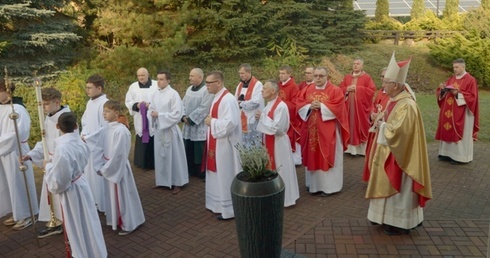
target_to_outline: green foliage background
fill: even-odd
[[[8,0],[0,2],[0,65],[7,65],[19,82],[17,94],[23,96],[29,108],[33,121],[32,138],[31,143],[39,139],[34,92],[28,81],[35,70],[45,79],[44,86],[54,86],[62,91],[64,102],[81,118],[87,99],[84,92],[86,78],[95,73],[101,73],[107,80],[105,91],[109,98],[123,101],[129,84],[136,80],[135,72],[140,67],[147,67],[153,77],[159,69],[169,69],[173,74],[172,86],[183,95],[188,83],[188,72],[196,66],[206,70],[222,70],[225,74],[225,84],[232,91],[238,82],[238,66],[246,61],[253,66],[253,74],[262,80],[277,77],[278,67],[287,63],[293,67],[296,81],[301,81],[303,67],[307,65],[324,65],[330,69],[333,83],[339,83],[344,73],[350,72],[353,58],[362,57],[365,61],[365,69],[376,79],[380,69],[386,66],[392,52],[396,51],[397,59],[401,60],[413,56],[408,81],[420,95],[433,94],[434,88],[449,76],[451,61],[458,56],[466,59],[468,71],[477,77],[481,87],[489,87],[490,63],[488,59],[490,27],[488,1],[482,1],[482,8],[460,15],[448,12],[442,17],[438,17],[431,12],[417,11],[417,15],[405,24],[388,16],[388,1],[379,0],[376,19],[367,21],[363,13],[352,9],[352,1],[287,0],[267,1],[254,0],[204,1],[158,0],[149,1],[129,0],[125,1],[109,0],[72,1],[68,4],[58,0],[43,1],[39,0]],[[461,34],[452,39],[439,40],[410,47],[381,44],[363,44],[362,34],[357,31],[361,28],[395,30],[462,30]]]

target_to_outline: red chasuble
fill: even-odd
[[[287,133],[290,140],[292,150],[295,151],[296,147],[295,143],[300,140],[300,132],[301,122],[298,116],[296,111],[297,103],[296,105],[297,97],[298,92],[299,94],[299,89],[295,83],[294,78],[291,77],[289,81],[284,84],[281,82],[278,83],[279,87],[279,97],[285,102],[288,107],[289,115],[290,113],[290,126]]]
[[[320,100],[336,117],[336,119],[326,121],[322,121],[321,110],[311,110],[307,120],[303,123],[301,133],[301,141],[303,164],[310,170],[318,170],[327,171],[335,165],[335,153],[337,132],[336,127],[338,122],[344,151],[347,147],[349,136],[347,114],[344,99],[344,94],[340,88],[328,82],[325,89],[317,89],[313,85],[300,92],[298,96],[298,110],[304,106],[310,104],[314,100]]]
[[[372,157],[370,157],[372,149],[375,149],[376,143],[375,137],[376,133],[374,132],[368,132],[368,138],[366,146],[365,159],[365,163],[363,173],[362,180],[366,182],[369,180],[370,174],[370,170],[369,165],[372,160]],[[387,94],[383,92],[383,88],[377,91],[373,104],[372,108],[372,112],[375,113],[381,112],[386,110],[387,105],[390,98]],[[371,121],[371,127],[373,122]]]
[[[216,138],[213,137],[209,128],[208,133],[208,142],[207,161],[207,169],[213,172],[216,172]],[[225,90],[218,100],[211,108],[211,114],[210,114],[212,118],[218,118],[218,109],[221,101],[224,96],[229,93],[228,90]]]
[[[313,81],[309,83],[308,83],[305,81],[301,82],[298,86],[300,92],[301,91],[306,88],[310,85],[313,85]]]
[[[438,89],[436,93],[440,110],[438,127],[436,133],[435,139],[447,142],[457,142],[461,140],[463,135],[465,118],[466,107],[471,111],[474,116],[473,134],[473,139],[476,140],[479,129],[479,116],[478,93],[478,89],[476,81],[468,72],[460,80],[453,76],[446,81],[446,86],[452,85],[456,89],[463,94],[466,105],[458,106],[454,95],[447,91],[441,99],[440,96],[440,89]]]
[[[244,100],[248,101],[249,100],[252,98],[252,94],[255,86],[258,80],[253,76],[252,76],[249,83],[245,96],[244,95]],[[248,127],[247,118],[243,111],[241,111],[241,119],[242,131],[243,133],[247,133],[248,131]],[[235,97],[241,96],[240,95],[242,90],[243,84],[243,82],[240,82],[239,86],[238,84],[237,92],[238,96]]]
[[[368,132],[370,125],[369,117],[372,110],[372,101],[376,88],[374,82],[370,76],[363,71],[360,76],[354,76],[351,74],[346,75],[339,86],[346,95],[348,85],[356,85],[356,89],[355,92],[350,92],[346,97],[346,105],[349,116],[350,144],[355,146],[367,141]]]
[[[268,151],[269,155],[269,160],[268,169],[272,170],[276,170],[275,157],[275,135],[271,135],[265,134],[265,146]],[[274,112],[278,105],[278,104],[282,102],[282,101],[278,96],[277,98],[271,109],[267,114],[269,118],[274,119]]]

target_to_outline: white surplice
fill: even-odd
[[[192,91],[193,87],[191,84],[188,88],[183,99],[184,110],[183,113],[185,115],[195,123],[195,125],[190,125],[184,124],[182,131],[184,139],[188,139],[192,141],[205,141],[207,136],[207,127],[204,120],[209,113],[210,108],[214,95],[208,92],[206,86],[203,86],[196,91]]]
[[[102,258],[107,257],[107,252],[105,243],[99,218],[91,191],[83,171],[88,161],[90,154],[90,150],[86,143],[84,144],[77,133],[67,133],[56,139],[56,149],[51,163],[46,164],[46,181],[49,191],[59,196],[63,212],[63,216],[66,233],[70,242],[72,256],[77,258],[94,257]]]
[[[104,179],[105,191],[106,197],[105,201],[106,205],[106,219],[107,225],[112,226],[112,230],[117,230],[119,218],[121,218],[122,223],[121,228],[125,231],[132,231],[145,222],[145,218],[140,199],[131,168],[128,158],[131,146],[131,135],[126,126],[118,122],[109,122],[103,131],[102,135],[105,165],[99,170]]]
[[[341,135],[340,127],[339,123],[336,123],[335,156],[335,165],[327,171],[319,170],[314,170],[312,171],[305,167],[305,184],[310,193],[322,192],[326,194],[332,194],[341,191],[343,184],[343,145]],[[328,107],[322,103],[321,106],[321,117],[322,121],[334,120],[336,117]],[[309,111],[311,104],[307,104],[298,110],[298,114],[303,121],[307,122],[309,115]]]
[[[287,132],[290,124],[288,106],[278,98],[273,100],[268,102],[262,112],[257,126],[257,130],[267,135],[274,135],[275,138],[274,143],[274,156],[276,168],[285,185],[285,198],[284,206],[287,207],[295,204],[297,199],[299,198],[299,190],[297,176],[292,153],[290,141]],[[274,111],[273,120],[268,115],[276,101],[281,101]]]
[[[61,134],[60,130],[56,128],[57,123],[60,115],[67,112],[71,112],[68,106],[62,106],[60,110],[55,113],[56,114],[46,116],[44,120],[45,132],[45,138],[49,156],[47,160],[51,160],[53,157],[56,144],[55,139],[59,137]],[[50,221],[51,217],[51,211],[49,201],[53,202],[53,208],[56,219],[62,220],[62,216],[61,212],[60,203],[58,195],[51,195],[52,199],[48,201],[48,191],[46,183],[46,178],[44,173],[43,177],[41,194],[39,204],[39,212],[38,221]],[[44,155],[43,147],[42,142],[38,142],[32,150],[28,154],[31,158],[33,163],[41,168],[43,167]]]
[[[102,166],[104,162],[102,157],[103,153],[102,146],[98,140],[97,134],[107,123],[103,117],[103,106],[108,100],[105,93],[97,98],[89,100],[81,120],[82,128],[81,135],[85,140],[88,146],[91,151],[91,155],[84,171],[85,175],[90,187],[96,204],[99,211],[104,212],[105,210],[103,181],[102,177],[98,176],[96,173]]]
[[[189,179],[187,163],[182,133],[178,124],[183,114],[183,105],[180,97],[177,91],[175,91],[169,84],[165,89],[156,91],[152,96],[148,116],[150,122],[150,126],[154,128],[155,178],[156,186],[163,186],[167,187],[178,186],[182,186],[188,183]],[[151,115],[152,110],[158,113],[158,117],[154,119]]]
[[[240,101],[239,106],[247,119],[247,126],[248,132],[242,132],[242,141],[245,146],[249,146],[257,144],[261,144],[262,136],[257,130],[257,122],[255,118],[255,114],[260,110],[264,109],[264,100],[262,96],[262,91],[263,85],[258,79],[252,91],[251,99],[249,100]],[[247,89],[243,87],[239,93],[239,83],[236,88],[235,95],[236,99],[238,99],[240,95],[246,95],[248,91],[252,88],[250,84]]]
[[[24,172],[20,171],[19,155],[17,139],[13,120],[8,117],[12,112],[12,108],[10,104],[0,105],[0,217],[12,212],[15,221],[31,217],[29,206],[28,197],[23,172],[27,179],[27,184],[33,212],[34,215],[38,214],[38,206],[36,190],[32,166],[32,162],[28,161],[24,162],[28,169]],[[17,119],[17,123],[22,155],[28,154],[29,150],[28,142],[31,121],[27,111],[22,105],[14,104],[15,112],[19,115]]]
[[[129,115],[133,116],[133,121],[135,132],[138,136],[142,137],[143,133],[143,124],[142,115],[138,112],[133,110],[132,108],[135,103],[138,103],[143,101],[147,103],[151,102],[152,93],[153,95],[158,88],[156,80],[151,80],[151,86],[148,88],[140,88],[138,81],[131,84],[126,94],[125,100],[125,104],[129,111]],[[154,133],[153,128],[149,127],[149,135],[153,137]]]
[[[242,142],[242,136],[240,120],[240,111],[235,97],[229,93],[222,98],[218,108],[218,119],[213,118],[208,129],[213,137],[216,138],[216,172],[206,170],[206,202],[206,208],[216,213],[221,213],[222,217],[226,219],[235,217],[232,204],[230,187],[234,178],[242,169],[240,164],[239,153],[235,146]],[[211,108],[212,111],[214,105],[225,91],[225,87],[214,96]]]

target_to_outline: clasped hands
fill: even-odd
[[[321,102],[319,100],[315,100],[311,102],[310,110],[317,110],[321,108]]]
[[[349,85],[348,87],[347,85],[346,91],[349,92],[355,92],[356,88],[356,85]]]

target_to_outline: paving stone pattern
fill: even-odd
[[[297,168],[301,196],[296,205],[285,209],[283,237],[283,257],[446,257],[485,257],[487,253],[490,211],[490,176],[488,176],[490,160],[484,153],[488,153],[490,144],[476,142],[474,150],[475,158],[472,163],[465,165],[454,165],[437,160],[437,143],[429,143],[429,149],[433,194],[433,200],[429,201],[424,211],[425,219],[423,226],[411,231],[410,235],[394,236],[386,236],[380,226],[372,226],[366,219],[368,202],[364,197],[366,185],[361,179],[364,158],[344,154],[344,183],[342,192],[328,197],[308,194],[304,185],[304,170],[301,166]],[[163,188],[154,189],[154,171],[133,170],[145,213],[146,223],[130,235],[120,236],[105,224],[105,216],[100,214],[106,243],[110,257],[239,257],[238,245],[234,221],[218,221],[215,214],[204,208],[204,184],[202,180],[192,177],[188,185],[177,195],[172,195],[171,190]],[[0,257],[65,257],[63,235],[58,235],[39,240],[40,248],[33,236],[32,227],[17,232],[0,223]],[[38,170],[36,177],[38,193],[42,174]],[[39,222],[37,228],[42,226]]]

